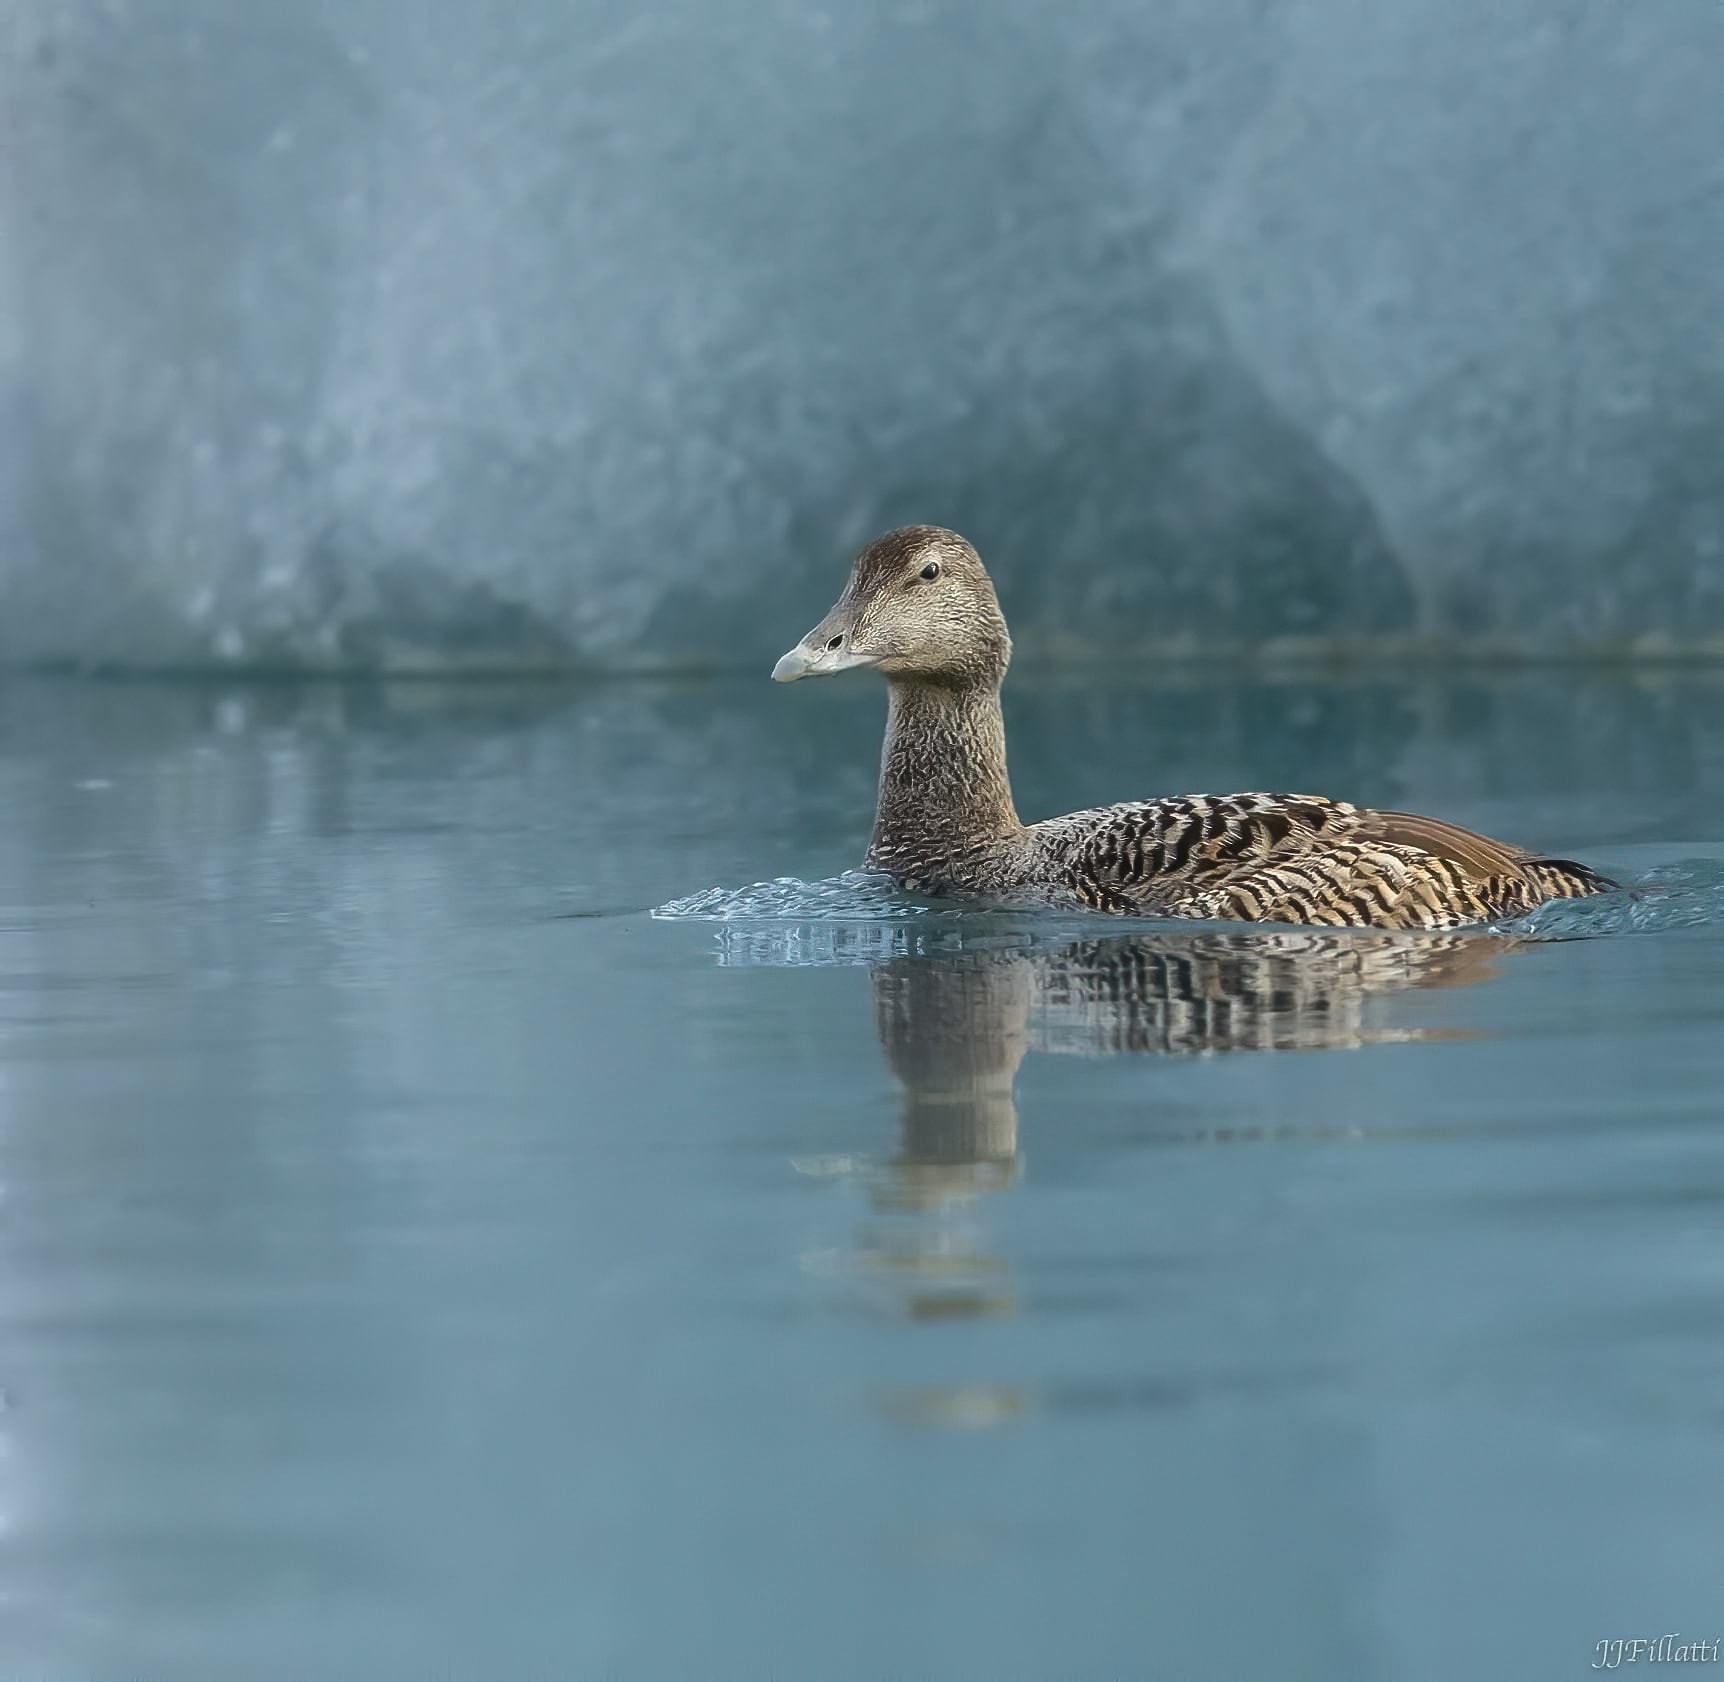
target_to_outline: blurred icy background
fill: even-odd
[[[849,545],[907,518],[964,528],[996,566],[1025,651],[1226,646],[1284,638],[1611,652],[1724,647],[1724,8],[1714,0],[1070,0],[503,0],[420,9],[384,0],[9,0],[0,38],[0,656],[96,663],[358,666],[760,663],[825,605]]]

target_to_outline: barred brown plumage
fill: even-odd
[[[863,549],[833,612],[774,668],[780,682],[872,665],[889,678],[889,715],[869,865],[920,891],[1038,899],[1118,913],[1334,926],[1441,929],[1521,914],[1551,899],[1585,897],[1615,885],[1582,864],[1532,853],[1430,817],[1366,808],[1307,794],[1186,795],[1109,806],[1024,825],[1012,804],[999,695],[1012,644],[990,580],[974,548],[953,532],[921,525],[888,533]]]

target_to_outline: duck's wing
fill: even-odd
[[[1406,848],[1449,861],[1477,879],[1512,874],[1537,857],[1529,850],[1495,840],[1441,820],[1411,813],[1364,808],[1351,810],[1351,832],[1361,840]]]
[[[1079,901],[1109,911],[1340,926],[1443,929],[1528,910],[1549,899],[1593,893],[1612,885],[1583,866],[1545,858],[1433,818],[1360,808],[1316,796],[1253,793],[1223,796],[1191,796],[1105,808],[1042,825]]]
[[[1476,901],[1483,906],[1482,916],[1516,915],[1553,899],[1586,897],[1614,888],[1619,884],[1577,861],[1543,855],[1532,850],[1496,840],[1438,819],[1397,811],[1358,809],[1354,815],[1360,840],[1399,850],[1410,849],[1423,859],[1448,867],[1446,874],[1459,877],[1454,886],[1466,906]]]

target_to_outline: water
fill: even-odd
[[[872,684],[221,689],[11,681],[0,699],[0,1486],[7,1666],[31,1678],[453,1676],[1413,1679],[1582,1676],[1606,1637],[1715,1636],[1724,1442],[1724,1034],[1724,683],[1711,674],[1542,673],[1398,682],[1015,679],[1007,697],[1020,805],[1035,814],[1156,790],[1280,785],[1420,808],[1593,861],[1644,887],[1554,931],[1574,938],[1265,935],[915,908],[850,877],[866,832],[882,704]],[[650,906],[777,879],[830,886],[703,901],[707,917],[653,919]]]

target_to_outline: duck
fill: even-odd
[[[1114,804],[1024,824],[1013,805],[1000,696],[1013,644],[991,580],[975,547],[952,530],[917,524],[888,532],[862,548],[833,609],[775,665],[772,677],[785,683],[872,667],[888,681],[888,710],[876,812],[864,868],[886,874],[901,891],[934,896],[1079,908],[1120,915],[1397,930],[1445,930],[1521,916],[1553,900],[1588,897],[1617,885],[1584,864],[1539,854],[1428,816],[1363,807],[1323,796],[1285,793],[1187,794]]]

